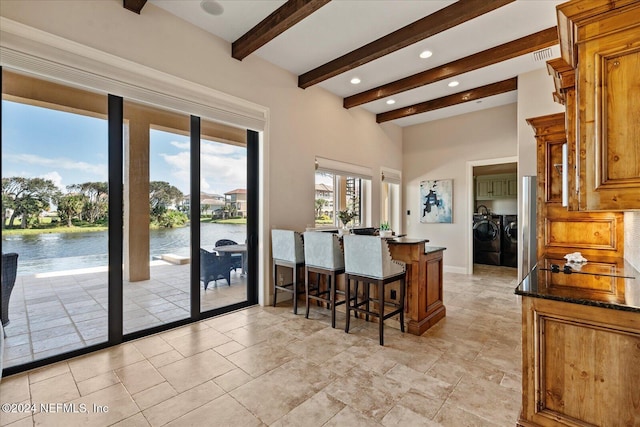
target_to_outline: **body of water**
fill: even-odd
[[[18,275],[24,275],[55,271],[102,266],[106,266],[108,262],[108,233],[103,232],[69,233],[46,233],[34,235],[9,235],[2,238],[2,253],[15,252],[19,254],[18,263]],[[171,253],[183,256],[190,256],[190,230],[188,226],[182,228],[160,229],[150,229],[150,250],[152,259],[163,254]],[[246,224],[219,224],[203,223],[201,227],[201,247],[211,251],[218,239],[229,239],[243,244],[246,239]]]

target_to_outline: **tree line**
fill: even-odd
[[[77,224],[106,225],[108,220],[108,182],[88,182],[80,184],[74,184],[66,186],[67,193],[63,193],[52,180],[39,178],[11,177],[2,179],[2,228],[18,228],[15,220],[20,219],[19,228],[30,228],[39,223],[40,213],[50,211],[55,204],[59,220],[65,225],[70,227]],[[187,209],[182,203],[184,195],[179,189],[165,181],[151,181],[149,187],[150,219],[151,223],[161,227],[172,227],[184,225],[188,222],[188,214]]]

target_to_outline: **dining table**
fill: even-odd
[[[231,254],[238,254],[238,253],[242,255],[242,270],[241,275],[246,275],[247,268],[246,267],[247,261],[246,257],[247,249],[247,244],[237,244],[233,245],[218,246],[213,249],[220,254],[226,253]]]

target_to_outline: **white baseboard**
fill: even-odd
[[[449,273],[465,274],[469,274],[466,268],[464,267],[452,266],[444,265],[443,268],[444,272]]]

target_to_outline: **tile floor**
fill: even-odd
[[[9,314],[10,322],[6,327],[5,356],[4,367],[14,366],[107,341],[107,268],[97,268],[18,276],[10,300]],[[137,282],[124,282],[123,287],[123,304],[124,332],[128,333],[146,329],[173,321],[188,318],[190,313],[189,284],[190,265],[175,265],[153,260],[151,267],[151,279]],[[218,280],[217,286],[211,281],[207,291],[201,285],[201,306],[203,311],[225,306],[246,300],[246,279],[238,271],[231,274],[231,287],[223,280]]]
[[[520,302],[513,292],[516,285],[515,270],[503,267],[477,266],[475,275],[445,274],[445,302],[448,316],[419,338],[392,328],[385,328],[385,347],[378,346],[376,324],[354,320],[351,332],[331,328],[328,310],[314,307],[310,320],[291,312],[290,303],[276,308],[258,306],[176,329],[36,370],[4,378],[0,384],[1,402],[36,404],[35,412],[0,412],[0,425],[21,426],[41,425],[60,426],[252,426],[272,425],[337,426],[514,426],[521,401]],[[337,326],[344,325],[344,315],[340,315]]]

